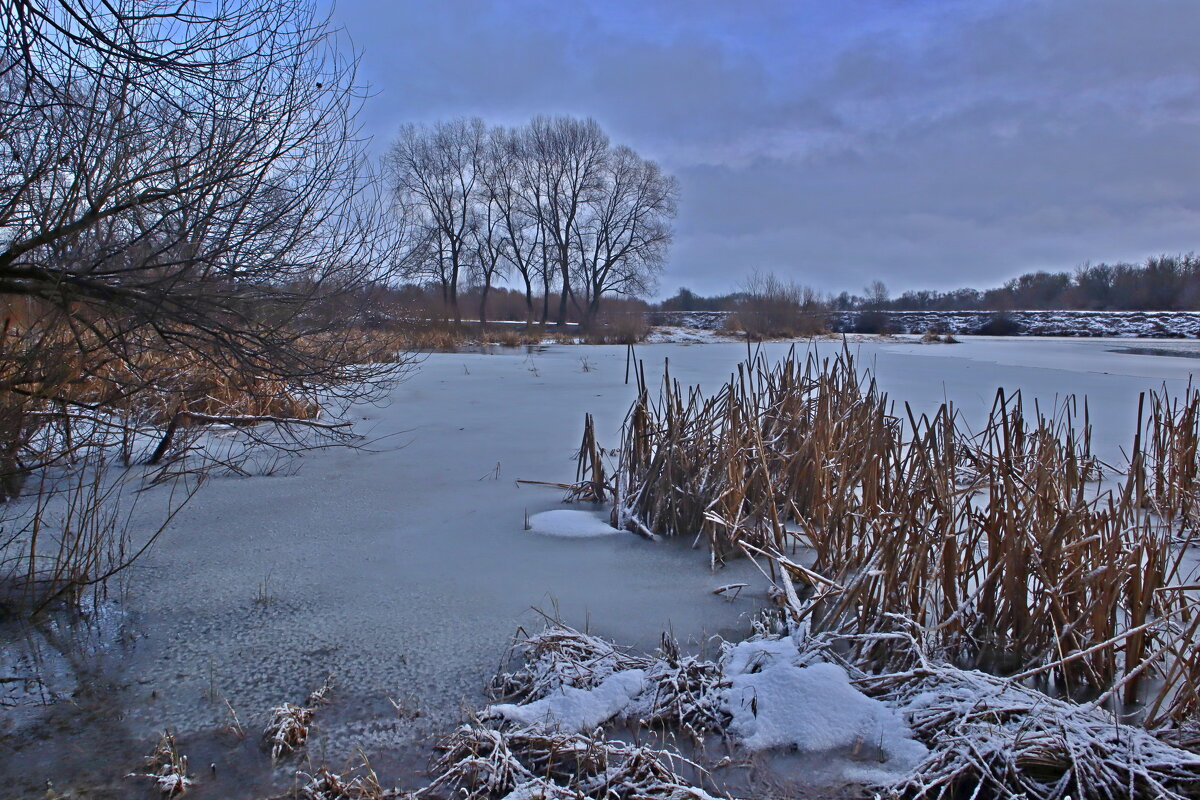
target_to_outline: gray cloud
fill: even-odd
[[[348,1],[336,13],[365,52],[364,69],[380,93],[368,110],[367,125],[385,141],[400,122],[469,114],[514,124],[538,112],[594,115],[615,138],[660,161],[681,178],[682,192],[677,240],[662,289],[686,285],[705,292],[728,290],[751,267],[775,269],[826,290],[854,289],[879,276],[895,289],[991,284],[1032,268],[1068,268],[1088,260],[1137,259],[1156,252],[1195,249],[1200,235],[1200,56],[1192,41],[1200,26],[1200,4],[1190,0],[1046,0],[993,3],[900,2],[820,3],[495,3],[475,2],[409,2],[382,14]]]

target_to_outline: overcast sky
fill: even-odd
[[[1069,269],[1088,261],[1140,260],[1153,253],[1200,251],[1200,0],[793,0],[673,2],[650,0],[338,0],[333,16],[363,53],[363,74],[375,91],[363,119],[380,150],[401,124],[475,114],[495,123],[518,124],[539,113],[593,116],[614,139],[663,164],[681,183],[680,217],[659,296],[685,285],[701,293],[728,292],[752,269],[770,270],[826,291],[860,291],[869,280],[881,277],[896,294],[905,289],[992,285],[1031,269]]]

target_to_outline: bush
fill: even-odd
[[[853,332],[867,334],[887,334],[893,331],[890,317],[884,312],[879,310],[864,310],[854,316]]]
[[[628,312],[605,312],[598,315],[581,333],[584,342],[588,344],[635,344],[644,340],[651,330],[645,311],[630,311]]]
[[[1010,315],[1004,312],[998,312],[974,332],[976,335],[995,336],[1011,336],[1021,334],[1025,328]]]
[[[924,333],[921,340],[924,343],[936,343],[955,344],[960,342],[951,333],[942,333],[935,329],[931,328]]]
[[[791,282],[784,282],[775,275],[754,273],[746,282],[742,299],[737,303],[727,325],[727,329],[743,332],[752,339],[809,337],[829,332],[828,307],[811,288]]]

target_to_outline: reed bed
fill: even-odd
[[[1132,489],[1139,504],[1178,526],[1184,536],[1191,535],[1200,519],[1200,469],[1200,389],[1189,383],[1182,397],[1171,398],[1165,390],[1144,395],[1139,402],[1139,436],[1134,444],[1130,470]],[[1147,417],[1143,426],[1143,416]]]
[[[500,730],[478,723],[463,725],[442,745],[444,753],[434,766],[434,780],[419,795],[452,796],[469,800],[495,800],[506,797],[545,800],[714,800],[710,794],[680,777],[679,772],[690,769],[703,774],[703,770],[680,755],[663,750],[608,739],[598,732],[591,734],[565,733],[535,729]]]
[[[1195,723],[1200,675],[1196,630],[1200,620],[1184,545],[1197,511],[1200,393],[1190,387],[1180,400],[1152,392],[1125,472],[1102,484],[1105,468],[1092,453],[1088,406],[1072,398],[1053,409],[1027,408],[1020,395],[999,391],[983,426],[971,431],[949,403],[926,415],[895,407],[845,348],[836,358],[791,353],[773,365],[761,357],[743,363],[725,386],[709,397],[666,376],[655,399],[639,376],[639,394],[627,417],[616,471],[606,484],[614,525],[646,535],[690,537],[709,548],[714,562],[742,553],[764,562],[793,628],[838,636],[841,656],[869,675],[902,674],[915,668],[915,652],[957,669],[981,670],[1063,698],[1099,703],[1161,734]],[[917,648],[896,646],[897,636],[914,638]]]

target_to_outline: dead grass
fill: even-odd
[[[297,800],[386,800],[403,797],[404,794],[394,789],[386,789],[380,783],[378,777],[368,762],[364,761],[360,766],[342,773],[335,773],[322,765],[311,774],[305,775],[307,782],[292,792],[272,799],[279,800],[286,798]]]
[[[185,793],[194,782],[188,775],[188,760],[186,756],[179,753],[173,735],[169,732],[163,732],[153,752],[146,761],[147,773],[131,773],[127,777],[149,779],[153,781],[158,792],[166,798]]]
[[[985,424],[977,434],[965,429],[951,405],[919,417],[906,406],[898,416],[869,375],[858,372],[848,351],[833,360],[792,355],[772,366],[761,360],[741,365],[736,376],[714,396],[682,388],[667,375],[656,401],[643,386],[626,422],[617,473],[608,483],[614,525],[648,535],[693,537],[707,544],[715,561],[740,552],[762,560],[794,625],[841,635],[851,662],[871,674],[910,670],[912,650],[895,647],[891,637],[919,630],[920,651],[954,665],[1019,678],[1059,695],[1109,703],[1141,702],[1140,723],[1153,730],[1177,727],[1196,717],[1200,676],[1195,635],[1200,616],[1190,594],[1182,549],[1172,546],[1194,511],[1196,401],[1191,390],[1180,405],[1159,397],[1126,479],[1114,491],[1099,488],[1100,465],[1091,452],[1087,407],[1072,400],[1053,410],[1025,409],[1020,396],[1000,392]],[[808,568],[789,556],[800,546],[812,551],[816,562]]]
[[[651,328],[644,311],[601,313],[580,331],[585,344],[615,344],[632,345],[643,341],[650,332]]]
[[[421,793],[430,792],[440,796],[452,795],[467,800],[494,800],[505,797],[582,800],[587,797],[596,800],[713,800],[707,792],[689,784],[677,774],[685,766],[703,774],[698,765],[667,751],[610,740],[599,734],[568,734],[529,729],[519,730],[500,730],[478,723],[463,725],[441,745],[444,753],[433,767],[434,781]]]
[[[287,702],[270,710],[271,719],[264,733],[264,738],[274,760],[295,752],[306,746],[313,718],[317,710],[328,701],[327,695],[332,689],[332,677],[327,677],[321,687],[310,694],[303,705],[294,705]]]

